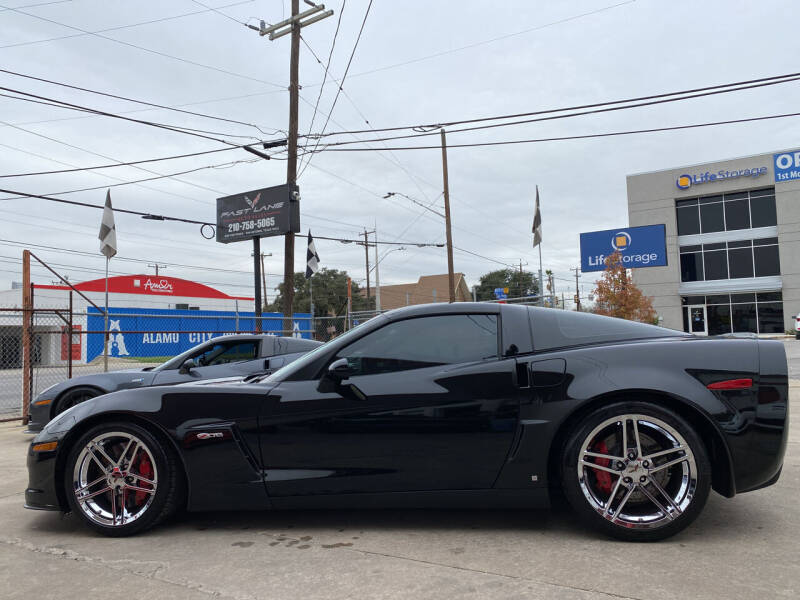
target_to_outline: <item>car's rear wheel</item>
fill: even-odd
[[[566,445],[562,467],[562,486],[571,505],[586,522],[615,537],[630,541],[655,541],[671,536],[688,526],[700,513],[709,495],[711,480],[711,467],[704,444],[692,427],[678,415],[667,409],[641,402],[621,402],[596,410],[583,419],[574,430]]]
[[[145,429],[137,425],[117,422],[98,425],[85,433],[70,451],[64,472],[67,498],[71,508],[85,523],[95,530],[110,536],[122,536],[134,534],[151,527],[174,512],[180,495],[181,481],[174,451]]]
[[[88,387],[78,387],[69,390],[61,395],[56,405],[54,415],[55,416],[74,406],[87,400],[93,398],[102,394],[102,392],[94,388]]]

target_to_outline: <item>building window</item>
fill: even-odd
[[[684,326],[684,330],[688,332],[688,311],[686,307],[694,307],[705,304],[707,329],[709,335],[718,335],[736,332],[750,332],[764,334],[779,334],[784,332],[782,292],[774,291],[771,292],[722,294],[703,296],[686,296],[682,298]]]
[[[676,200],[676,207],[678,235],[689,235],[772,226],[777,226],[777,221],[774,188],[763,188],[765,189]]]
[[[776,276],[780,274],[780,267],[777,238],[766,238],[754,240],[745,240],[698,245],[680,246],[681,276],[682,282]]]

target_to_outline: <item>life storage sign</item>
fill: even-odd
[[[774,156],[774,178],[776,183],[796,180],[800,179],[800,150],[776,154]]]

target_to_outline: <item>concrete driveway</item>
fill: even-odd
[[[638,545],[609,540],[579,526],[568,511],[353,511],[187,514],[143,535],[125,539],[108,539],[91,534],[73,516],[23,510],[23,491],[26,486],[25,453],[30,439],[17,424],[0,423],[0,595],[4,598],[45,598],[74,599],[142,597],[180,599],[228,598],[232,599],[511,598],[644,599],[707,598],[800,598],[800,422],[800,381],[792,382],[792,431],[783,475],[776,486],[727,500],[713,493],[703,514],[691,528],[663,543]]]

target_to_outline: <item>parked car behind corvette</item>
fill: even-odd
[[[123,389],[179,384],[224,377],[244,377],[259,373],[269,373],[289,363],[318,346],[321,342],[298,338],[280,337],[263,334],[238,334],[217,337],[200,344],[161,364],[76,377],[47,388],[31,401],[29,411],[28,433],[39,432],[47,422],[70,407],[100,395]]]

